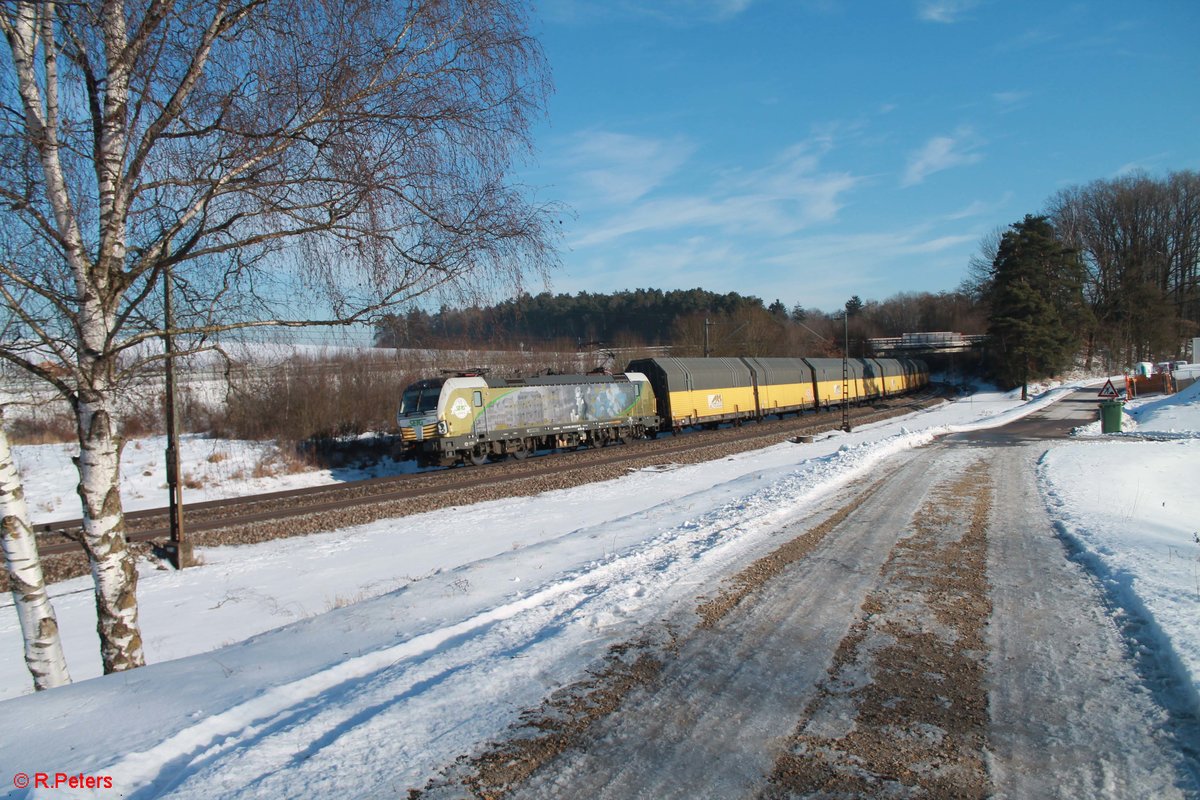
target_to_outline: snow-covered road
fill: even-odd
[[[927,797],[1182,798],[1196,793],[1195,762],[1185,743],[1198,732],[1194,720],[1170,720],[1143,682],[1093,578],[1072,560],[1036,500],[1035,467],[1045,445],[998,447],[940,443],[892,457],[869,486],[858,485],[840,494],[832,526],[818,512],[779,528],[777,554],[803,542],[803,554],[741,594],[740,602],[712,625],[697,625],[687,602],[669,618],[671,636],[651,649],[658,670],[637,683],[624,701],[580,731],[560,704],[528,721],[503,744],[485,749],[468,767],[455,766],[425,796],[460,797],[464,781],[485,796],[508,790],[514,798],[891,796],[916,791]],[[977,629],[971,633],[969,616],[974,603]],[[976,560],[967,551],[975,534]]]

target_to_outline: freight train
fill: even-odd
[[[827,409],[847,403],[858,404],[910,392],[930,382],[925,362],[909,359],[849,359],[844,377],[842,359],[814,358],[746,358],[658,358],[634,360],[621,375],[550,375],[521,379],[501,379],[474,372],[419,381],[404,390],[397,417],[403,451],[423,465],[478,464],[507,457],[523,458],[536,450],[585,446],[596,447],[632,438],[651,438],[665,431],[677,432],[686,427],[744,423],[769,416]]]

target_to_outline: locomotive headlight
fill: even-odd
[[[437,433],[440,435],[445,435],[448,431],[448,426],[446,420],[439,420],[437,424]]]

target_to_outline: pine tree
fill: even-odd
[[[1083,297],[1084,268],[1076,252],[1060,243],[1046,217],[1027,215],[1023,221],[1013,225],[1003,235],[994,263],[987,298],[990,307],[989,330],[995,349],[993,367],[998,379],[1010,386],[1022,385],[1022,399],[1026,398],[1029,379],[1053,376],[1067,366],[1078,349],[1090,318]]]

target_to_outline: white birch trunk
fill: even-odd
[[[106,674],[142,666],[145,662],[136,601],[137,573],[133,555],[127,545],[119,484],[119,439],[115,430],[116,421],[109,409],[107,393],[87,392],[80,400],[78,406],[80,453],[77,463],[80,476],[78,490],[83,506],[83,543],[90,560],[94,582],[103,669]]]
[[[33,679],[35,689],[39,691],[67,684],[71,682],[62,648],[54,610],[45,589],[43,573],[18,472],[3,425],[3,409],[0,407],[0,534],[12,593],[23,637],[26,663]]]

